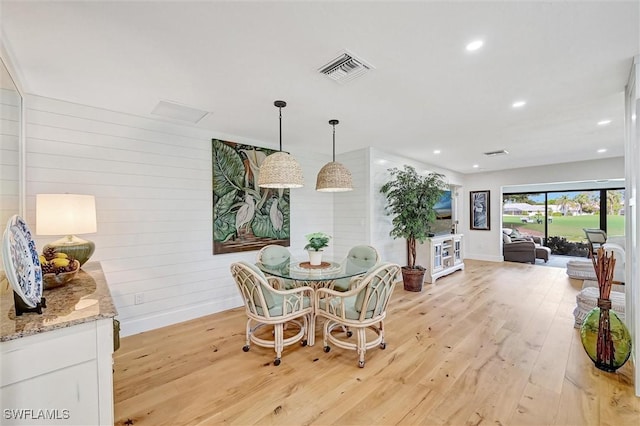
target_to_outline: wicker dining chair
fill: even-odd
[[[301,341],[302,346],[306,346],[309,333],[314,333],[313,289],[309,287],[300,287],[289,290],[279,290],[273,287],[269,280],[256,266],[244,261],[231,264],[231,273],[243,298],[247,314],[246,335],[245,344],[243,348],[245,352],[249,351],[251,342],[264,347],[274,348],[276,355],[274,362],[276,366],[280,364],[283,348]],[[266,326],[273,326],[273,334],[266,332],[257,336],[256,332]],[[297,327],[298,331],[294,336],[284,337],[285,323],[288,331]],[[274,338],[266,339],[263,335],[267,335]],[[296,327],[291,327],[292,323]]]
[[[359,367],[364,367],[366,351],[376,346],[385,349],[384,328],[383,322],[386,316],[386,309],[396,283],[397,278],[400,271],[400,266],[392,263],[382,263],[367,273],[358,283],[356,287],[344,292],[323,288],[316,290],[314,303],[316,316],[325,318],[323,329],[323,343],[325,353],[330,351],[330,343],[342,348],[357,351]],[[345,333],[333,332],[338,328],[344,327],[356,333],[356,342],[346,340],[350,337]],[[367,341],[367,329],[373,330],[376,336],[373,340]]]
[[[273,244],[269,244],[260,249],[256,257],[256,262],[266,265],[275,269],[286,267],[292,262],[292,256],[289,250],[283,246]],[[284,289],[290,289],[295,287],[294,281],[282,278],[277,278],[273,281],[277,283],[276,288],[281,290]]]
[[[359,268],[363,267],[371,268],[380,262],[380,256],[377,250],[373,246],[367,245],[357,245],[350,249],[347,255],[345,267],[348,273],[350,266],[358,267]],[[358,279],[359,279],[365,274],[354,277],[335,280],[333,286],[334,290],[345,291],[354,286]]]

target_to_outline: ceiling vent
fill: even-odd
[[[158,115],[167,118],[185,121],[193,123],[197,123],[206,116],[209,112],[170,101],[160,101],[150,114]]]
[[[492,157],[493,156],[503,155],[507,155],[508,153],[508,151],[503,149],[503,150],[492,151],[490,152],[485,152],[484,155]]]
[[[319,68],[318,71],[333,80],[341,84],[343,84],[363,75],[375,67],[345,50],[340,53],[340,55],[325,65]]]

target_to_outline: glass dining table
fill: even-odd
[[[349,258],[345,258],[340,260],[323,259],[320,265],[312,265],[307,261],[301,261],[295,260],[284,262],[277,264],[266,264],[259,262],[255,265],[266,274],[287,280],[291,280],[294,286],[308,286],[315,289],[322,288],[333,288],[336,281],[350,278],[364,274],[370,269],[371,265],[362,264]]]

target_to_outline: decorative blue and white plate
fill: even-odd
[[[25,221],[19,215],[14,215],[8,222],[3,237],[3,262],[7,277],[14,290],[23,300],[28,307],[34,308],[41,300],[43,288],[43,280],[41,267],[38,253],[29,228]]]

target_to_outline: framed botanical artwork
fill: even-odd
[[[290,246],[290,214],[289,189],[276,189],[260,188],[257,183],[260,171],[260,166],[266,157],[276,151],[259,147],[212,139],[213,199],[213,255],[244,251],[258,250],[268,244]]]
[[[470,191],[470,228],[473,230],[490,230],[490,190],[484,191]]]

